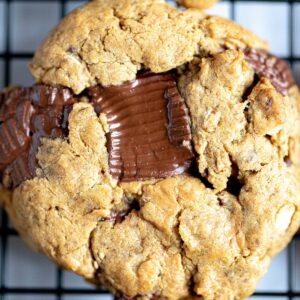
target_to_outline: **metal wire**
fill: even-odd
[[[7,243],[8,237],[17,235],[16,231],[8,227],[8,219],[5,212],[1,210],[2,221],[2,225],[0,229],[1,241],[0,247],[1,251],[0,288],[0,300],[4,300],[5,296],[10,294],[51,295],[55,296],[57,300],[61,300],[63,295],[99,295],[99,299],[101,299],[101,295],[109,295],[106,291],[100,289],[96,290],[86,289],[64,288],[62,284],[62,270],[57,267],[56,278],[56,288],[10,288],[5,285],[6,264],[5,263],[7,255]],[[5,86],[10,84],[11,71],[10,70],[10,64],[13,59],[27,59],[32,57],[33,53],[21,52],[12,52],[10,46],[10,27],[11,3],[16,2],[15,0],[0,0],[0,2],[4,2],[5,12],[4,11],[6,36],[5,43],[5,49],[3,53],[0,53],[0,59],[4,59],[4,82]],[[296,235],[291,243],[288,247],[288,263],[287,261],[288,273],[287,284],[288,288],[286,292],[278,292],[274,291],[258,292],[254,294],[255,296],[266,297],[286,297],[289,299],[294,299],[294,297],[300,297],[300,292],[293,291],[293,282],[295,251],[296,240],[300,240],[300,234],[296,234]],[[291,63],[292,67],[295,62],[300,62],[300,58],[293,55],[294,16],[293,9],[295,3],[300,3],[300,0],[291,0],[287,1],[277,0],[229,0],[230,4],[230,16],[234,21],[236,16],[235,11],[237,2],[285,2],[289,4],[289,45],[290,49],[289,56],[283,57]],[[60,16],[63,17],[66,13],[66,0],[46,0],[49,2],[59,3],[60,7]],[[16,0],[19,2],[43,2],[43,0]],[[81,0],[73,0],[78,2]]]

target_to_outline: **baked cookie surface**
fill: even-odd
[[[300,220],[299,141],[300,96],[287,63],[268,53],[266,43],[249,31],[226,19],[205,15],[202,11],[194,9],[179,10],[160,0],[93,0],[71,13],[55,28],[37,51],[30,65],[30,69],[38,84],[28,88],[14,88],[4,91],[0,97],[0,142],[1,201],[17,229],[27,242],[62,266],[126,299],[243,299],[254,291],[256,282],[266,271],[271,257],[285,246],[298,228]]]

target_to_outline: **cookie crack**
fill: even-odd
[[[91,231],[89,235],[88,241],[87,242],[90,255],[90,256],[92,260],[92,264],[94,271],[93,278],[96,279],[98,278],[99,273],[101,273],[101,268],[97,261],[97,259],[95,256],[93,249],[93,239],[95,232],[97,229],[99,225],[100,221],[97,221],[94,228]]]

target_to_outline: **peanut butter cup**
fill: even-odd
[[[187,107],[177,88],[173,73],[154,74],[149,72],[138,75],[136,79],[118,86],[105,87],[95,86],[88,91],[97,112],[105,114],[109,129],[107,136],[107,145],[109,156],[110,171],[113,177],[122,181],[129,181],[168,177],[182,173],[190,167],[193,156],[191,145],[191,134]]]
[[[269,53],[265,50],[252,48],[248,48],[244,50],[245,58],[258,75],[261,76],[267,77],[271,82],[278,92],[284,95],[288,94],[288,89],[295,83],[291,69],[288,63],[276,56]]]
[[[22,181],[34,177],[37,168],[36,153],[42,137],[49,137],[54,138],[66,136],[65,127],[67,120],[66,110],[76,101],[69,89],[44,85],[36,85],[28,88],[15,88],[8,92],[1,94],[0,111],[0,172],[8,175],[9,179],[9,185],[16,188]]]

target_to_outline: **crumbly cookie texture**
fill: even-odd
[[[167,4],[162,0],[122,0],[95,0],[76,10],[70,14],[55,28],[37,51],[30,65],[31,72],[37,81],[52,84],[58,84],[72,88],[76,93],[80,93],[85,88],[99,83],[105,86],[120,83],[134,78],[138,70],[145,68],[157,73],[166,71],[177,67],[191,60],[194,56],[204,52],[213,54],[221,51],[224,46],[238,46],[242,48],[246,46],[258,48],[265,48],[266,44],[258,37],[234,23],[218,17],[207,17],[199,10],[189,9],[181,11]]]
[[[113,85],[135,77],[137,70],[144,68],[159,72],[177,68],[179,89],[189,108],[191,120],[193,142],[198,170],[191,174],[184,174],[160,180],[121,183],[110,177],[106,144],[107,123],[104,114],[97,116],[93,106],[84,99],[74,105],[69,117],[69,133],[67,138],[43,139],[36,155],[40,166],[34,179],[25,181],[11,192],[0,186],[0,198],[12,221],[24,239],[36,249],[44,253],[58,264],[83,276],[90,281],[105,287],[114,293],[137,299],[150,299],[154,296],[163,299],[243,299],[254,291],[256,282],[266,272],[271,257],[284,247],[298,228],[300,220],[300,151],[299,135],[300,95],[297,86],[292,86],[285,96],[279,93],[268,78],[262,75],[258,78],[245,58],[243,50],[246,46],[265,48],[265,43],[251,33],[230,21],[216,17],[208,17],[196,10],[179,11],[161,1],[97,0],[88,3],[64,19],[39,49],[31,65],[31,70],[38,81],[50,84],[59,84],[72,88],[76,94],[94,84]]]
[[[218,1],[216,0],[177,0],[177,2],[181,5],[186,7],[191,8],[205,9],[210,7]]]

